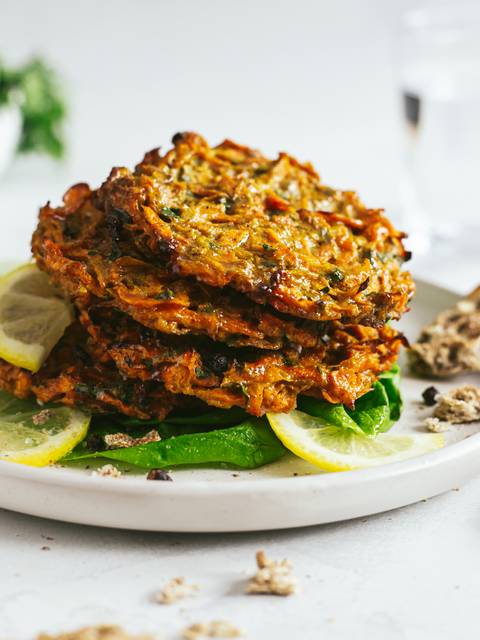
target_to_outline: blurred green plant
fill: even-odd
[[[35,58],[20,68],[13,69],[5,67],[0,60],[0,107],[7,104],[17,105],[20,110],[22,118],[22,131],[17,151],[21,153],[32,152],[44,153],[60,159],[65,153],[65,145],[62,127],[66,114],[66,105],[60,89],[60,84],[56,73],[39,58]]]

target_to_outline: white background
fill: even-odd
[[[177,130],[198,130],[213,144],[227,136],[272,154],[284,149],[304,160],[312,160],[326,181],[343,188],[356,188],[370,206],[384,206],[397,219],[401,219],[399,188],[401,168],[401,136],[395,74],[395,34],[402,9],[412,3],[383,0],[279,0],[77,1],[0,0],[0,54],[10,63],[20,62],[34,52],[46,56],[62,75],[70,104],[69,155],[64,166],[23,158],[0,181],[0,254],[3,259],[25,258],[38,207],[49,199],[57,204],[65,188],[77,180],[98,184],[114,165],[134,165],[148,148],[167,144]],[[132,630],[167,628],[169,638],[185,622],[198,614],[234,618],[242,626],[263,629],[261,638],[317,638],[321,638],[443,639],[472,637],[479,583],[478,525],[478,481],[464,490],[396,512],[356,522],[294,532],[236,536],[180,536],[111,532],[51,523],[0,512],[0,638],[27,640],[36,628],[59,630],[94,620],[128,622]],[[274,556],[285,555],[296,561],[305,584],[305,595],[286,601],[251,599],[245,605],[236,586],[225,596],[217,584],[238,584],[244,570],[252,567],[254,550],[265,543]],[[184,574],[206,584],[206,597],[192,609],[157,610],[148,601],[149,593],[167,577]],[[421,270],[433,279],[464,291],[478,281],[478,254]],[[41,535],[52,535],[56,540],[47,543]]]

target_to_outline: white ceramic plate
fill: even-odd
[[[403,506],[444,492],[461,485],[480,471],[480,436],[477,426],[459,427],[447,435],[447,445],[444,449],[409,461],[387,465],[375,469],[326,474],[293,456],[255,471],[195,470],[172,471],[174,482],[146,481],[145,477],[124,476],[118,479],[94,477],[85,469],[35,468],[0,461],[0,507],[43,517],[85,524],[141,530],[194,532],[218,532],[272,529],[306,526],[359,517]],[[414,339],[423,325],[434,317],[437,312],[455,302],[457,295],[435,286],[419,282],[417,295],[410,312],[400,324],[409,339]],[[409,378],[405,372],[402,387],[405,405],[404,415],[394,430],[423,430],[422,421],[430,413],[419,401],[428,381]],[[451,387],[451,383],[436,384],[441,389]]]

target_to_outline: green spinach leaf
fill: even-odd
[[[211,464],[249,469],[258,467],[277,460],[284,455],[286,451],[269,426],[266,420],[251,418],[234,427],[191,434],[185,434],[167,438],[161,441],[133,447],[81,453],[76,449],[63,459],[64,462],[88,458],[103,458],[125,462],[147,469],[156,468],[167,468],[183,465],[196,465]]]
[[[332,404],[319,400],[307,397],[300,397],[298,401],[299,410],[322,419],[334,425],[353,430],[374,437],[379,433],[387,431],[400,418],[402,407],[402,400],[399,387],[400,379],[400,371],[397,364],[391,370],[381,375],[378,381],[374,383],[372,390],[357,400],[354,409],[349,409],[339,404]]]

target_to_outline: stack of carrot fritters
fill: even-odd
[[[186,133],[173,136],[174,148],[162,156],[158,150],[149,152],[133,172],[117,167],[96,192],[83,183],[75,185],[65,194],[62,208],[43,207],[32,245],[35,262],[74,303],[78,317],[39,372],[33,375],[6,364],[0,366],[0,384],[21,396],[33,392],[39,399],[89,407],[95,411],[115,411],[142,418],[163,418],[171,409],[209,405],[226,408],[240,405],[253,415],[294,409],[298,393],[352,406],[372,385],[380,373],[392,367],[403,339],[387,322],[403,314],[414,291],[411,276],[400,268],[407,257],[401,236],[379,210],[366,209],[354,192],[342,192],[324,186],[312,167],[282,153],[275,161],[229,140],[212,149],[198,134]]]

